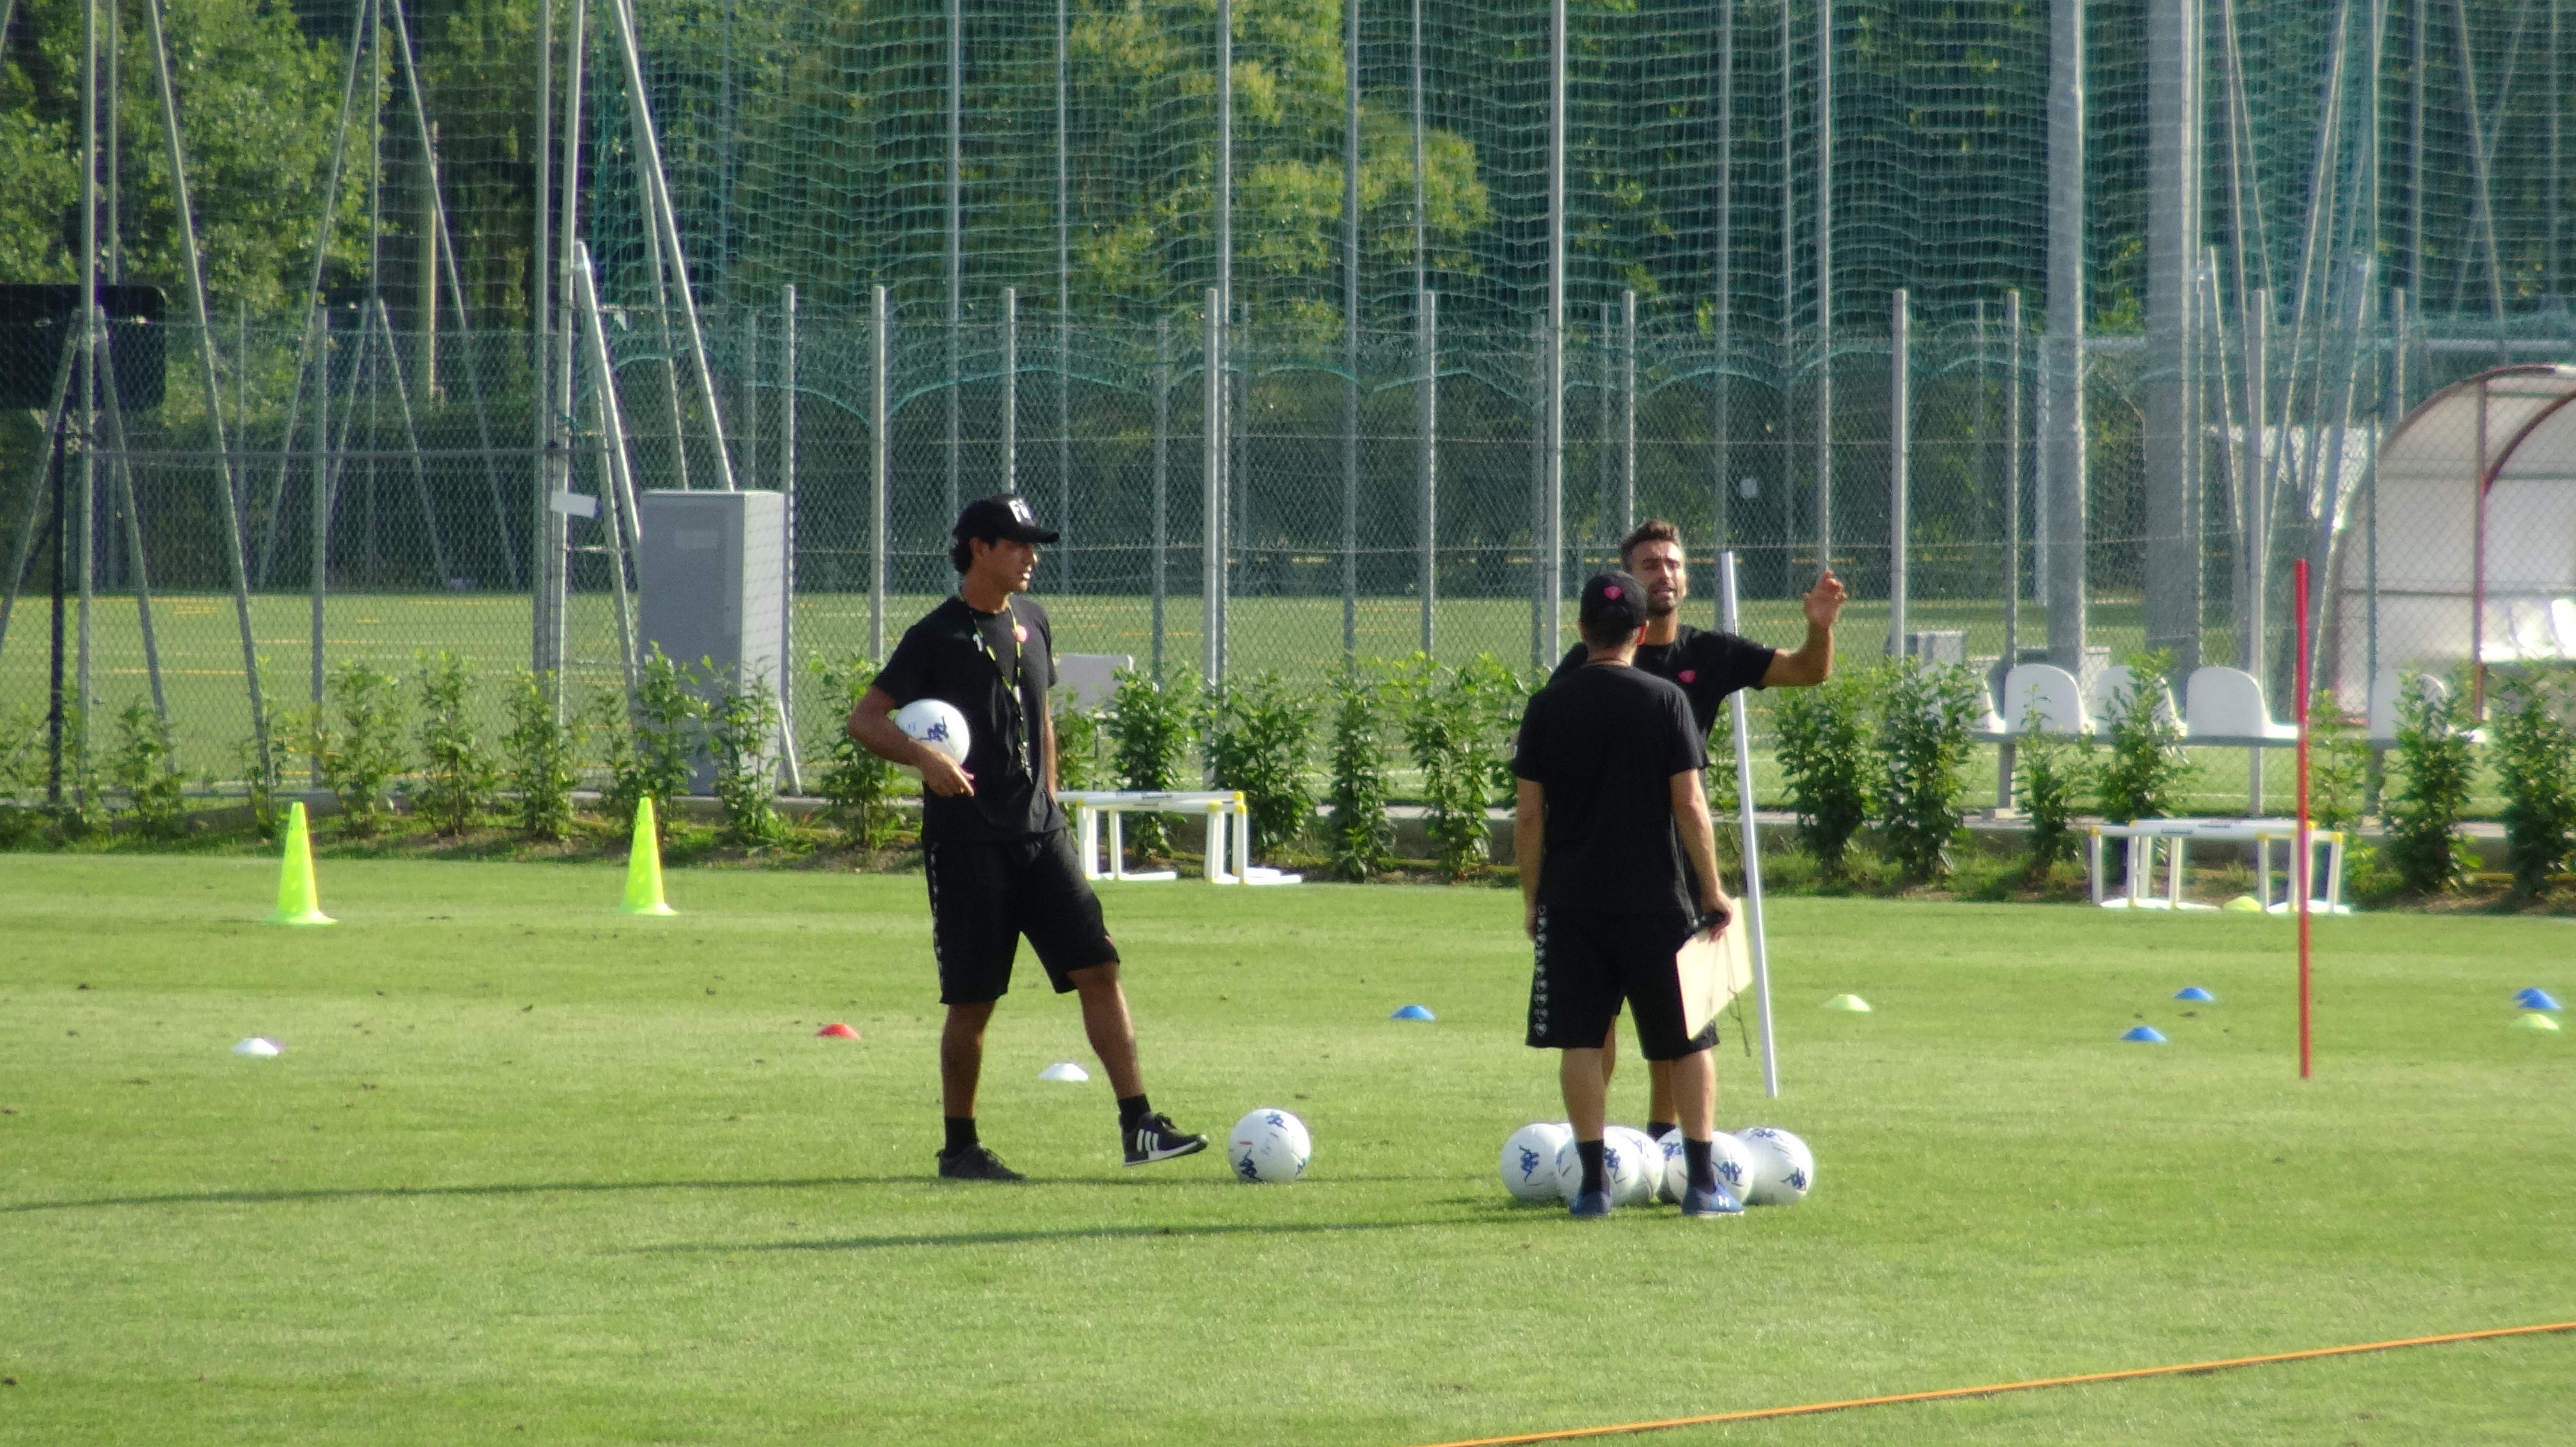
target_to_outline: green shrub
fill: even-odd
[[[2460,825],[2470,798],[2474,769],[2472,747],[2461,725],[2466,711],[2465,690],[2441,691],[2425,687],[2421,675],[2409,675],[2400,692],[2395,754],[2405,782],[2389,803],[2385,855],[2403,888],[2422,894],[2440,893],[2465,881],[2467,871]]]
[[[1891,857],[1914,880],[1933,881],[1950,873],[1949,848],[1964,822],[1963,800],[1967,786],[1961,772],[1973,752],[1968,734],[1981,709],[1981,693],[1974,675],[1964,668],[1928,664],[1911,657],[1898,660],[1882,674],[1876,735],[1881,764],[1876,801],[1880,823]]]
[[[241,739],[234,745],[233,757],[245,784],[246,798],[255,831],[262,839],[276,839],[280,823],[280,808],[276,799],[280,786],[278,751],[274,741],[302,736],[301,729],[292,711],[270,715],[272,748],[264,748],[256,733]]]
[[[417,689],[422,714],[414,730],[422,761],[421,780],[413,796],[415,812],[429,821],[437,835],[454,839],[471,828],[477,815],[489,809],[501,772],[476,733],[471,714],[472,675],[466,661],[451,651],[422,654],[418,660]]]
[[[893,841],[896,814],[893,804],[898,788],[898,768],[848,736],[845,722],[875,679],[879,666],[862,655],[837,662],[819,657],[812,665],[833,711],[833,729],[816,753],[823,766],[817,783],[825,820],[840,830],[850,848],[884,848]]]
[[[44,718],[31,707],[22,705],[0,721],[0,848],[27,842],[42,827],[44,812],[41,806],[49,766]]]
[[[361,661],[351,661],[330,672],[326,691],[329,707],[309,714],[311,751],[324,787],[337,796],[345,833],[364,838],[377,833],[385,820],[387,787],[404,768],[402,705],[398,679]]]
[[[2319,687],[2311,701],[2309,716],[2311,820],[2319,830],[2349,830],[2361,822],[2368,787],[2369,747],[2361,721],[2343,712],[2331,689]]]
[[[573,814],[573,792],[579,778],[579,722],[567,723],[557,711],[555,675],[522,671],[512,683],[505,705],[510,727],[502,739],[506,760],[504,776],[507,787],[517,795],[514,821],[525,838],[542,841],[560,840],[570,832]]]
[[[2092,758],[2089,740],[2039,732],[2043,719],[2035,707],[2025,716],[2024,733],[2017,744],[2016,799],[2030,821],[2028,874],[2032,880],[2043,879],[2054,865],[2073,858],[2077,841],[2073,825],[2078,802],[2091,788]]]
[[[1511,769],[1514,740],[1530,698],[1548,681],[1546,670],[1517,672],[1485,653],[1460,666],[1459,676],[1477,698],[1483,721],[1488,760],[1488,780],[1494,802],[1508,808],[1516,801],[1517,781]]]
[[[593,701],[593,717],[603,748],[601,760],[609,779],[601,802],[613,820],[630,821],[642,799],[654,801],[657,828],[668,838],[670,800],[685,794],[694,775],[693,756],[706,715],[706,704],[691,687],[687,669],[667,658],[656,644],[639,672],[632,704],[622,694],[603,694]]]
[[[117,743],[108,765],[109,779],[128,799],[129,816],[140,834],[151,839],[170,839],[184,832],[184,788],[181,776],[174,771],[175,745],[169,725],[150,704],[138,697],[116,715]]]
[[[1086,791],[1102,789],[1108,766],[1102,754],[1104,734],[1098,712],[1080,708],[1068,699],[1056,712],[1053,720],[1057,771],[1057,788],[1061,791]]]
[[[1797,819],[1797,835],[1824,878],[1839,879],[1846,873],[1851,840],[1870,816],[1870,785],[1875,767],[1868,704],[1877,673],[1844,672],[1813,688],[1788,693],[1777,706],[1776,753]]]
[[[1385,714],[1379,698],[1384,679],[1372,670],[1348,664],[1329,679],[1332,712],[1329,747],[1331,817],[1326,830],[1327,853],[1335,871],[1346,879],[1363,880],[1394,867],[1394,831],[1387,813],[1389,790],[1384,742]]]
[[[2167,694],[2162,681],[2172,664],[2171,653],[2159,651],[2131,656],[2127,661],[2133,684],[2115,695],[2106,755],[2096,774],[2097,805],[2107,821],[2125,824],[2143,818],[2170,817],[2192,768],[2182,746],[2183,735],[2179,721],[2169,716],[2164,706]]]
[[[1216,788],[1241,791],[1249,815],[1253,849],[1265,853],[1296,840],[1312,816],[1314,801],[1306,778],[1317,710],[1315,702],[1290,690],[1274,671],[1233,677],[1212,693],[1202,715],[1201,734]]]
[[[1180,788],[1196,712],[1197,685],[1186,669],[1163,682],[1131,669],[1120,671],[1105,722],[1113,744],[1113,761],[1120,789],[1169,792]],[[1124,834],[1140,859],[1169,857],[1172,847],[1167,816],[1140,812],[1129,819]]]
[[[2569,701],[2566,679],[2548,674],[2505,677],[2496,688],[2497,709],[2489,717],[2496,767],[2507,801],[2503,816],[2515,892],[2526,899],[2538,895],[2551,875],[2564,871],[2576,849],[2576,733],[2564,720]]]
[[[721,813],[720,841],[739,848],[760,848],[775,845],[785,837],[785,825],[775,807],[780,712],[767,678],[756,673],[723,682],[707,712],[707,739],[714,763],[713,788]],[[712,678],[718,674],[710,661],[704,671]]]
[[[1421,775],[1426,828],[1436,863],[1452,881],[1463,877],[1487,856],[1490,837],[1487,803],[1494,786],[1497,721],[1494,697],[1497,675],[1506,680],[1511,676],[1488,658],[1460,668],[1444,669],[1428,656],[1417,654],[1397,676],[1398,726],[1412,760]]]

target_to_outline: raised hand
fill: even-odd
[[[1802,605],[1805,619],[1811,626],[1829,629],[1835,626],[1840,611],[1848,596],[1844,584],[1828,569],[1822,573],[1813,589],[1802,597]]]

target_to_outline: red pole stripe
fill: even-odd
[[[1775,1419],[1871,1407],[1968,1398],[2042,1389],[2178,1375],[2427,1346],[2576,1331],[2576,1320],[2558,1323],[2480,1330],[2237,1358],[1805,1404],[1663,1420],[1454,1441],[1433,1447],[1519,1447],[1523,1444],[1558,1442],[1726,1423]]]

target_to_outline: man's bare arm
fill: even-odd
[[[1051,714],[1042,713],[1039,721],[1043,765],[1041,775],[1046,795],[1052,799],[1059,791],[1057,742]]]
[[[1525,930],[1535,937],[1537,898],[1543,856],[1546,806],[1543,785],[1530,779],[1518,779],[1513,841],[1525,913]]]
[[[1669,776],[1672,810],[1688,857],[1701,882],[1700,903],[1704,912],[1733,913],[1733,904],[1724,891],[1716,859],[1714,830],[1705,800],[1701,771],[1694,770]]]
[[[1813,686],[1825,682],[1830,677],[1834,652],[1834,628],[1847,595],[1843,584],[1829,569],[1821,575],[1814,589],[1802,598],[1802,608],[1807,624],[1807,635],[1801,646],[1794,651],[1776,652],[1762,679],[1764,688]]]
[[[872,686],[864,692],[846,725],[848,736],[884,759],[918,770],[933,793],[945,796],[973,793],[971,777],[946,756],[909,737],[893,722],[894,700],[880,688]]]

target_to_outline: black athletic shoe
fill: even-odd
[[[1208,1144],[1206,1136],[1182,1133],[1163,1113],[1155,1112],[1144,1116],[1124,1130],[1124,1164],[1131,1167],[1190,1155],[1204,1150]]]
[[[954,1153],[944,1151],[938,1154],[938,1174],[941,1179],[1016,1182],[1027,1179],[1003,1163],[988,1147],[980,1144]]]

